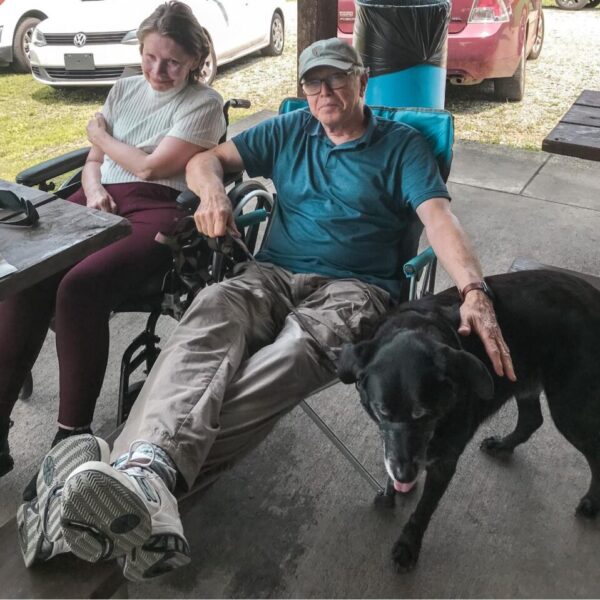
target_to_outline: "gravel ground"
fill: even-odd
[[[477,86],[461,87],[450,86],[447,91],[446,108],[454,114],[457,138],[540,150],[542,140],[571,105],[583,89],[600,89],[600,67],[593,51],[600,39],[600,10],[564,11],[547,7],[545,11],[546,32],[544,45],[540,58],[535,61],[528,61],[525,99],[519,103],[498,102],[493,99],[493,85],[489,81]],[[282,98],[296,94],[296,2],[286,2],[286,27],[287,35],[285,53],[280,57],[264,59],[255,55],[230,66],[223,67],[214,85],[226,98],[242,95],[253,101],[253,107],[247,112],[237,110],[232,115],[234,120],[263,108],[276,110]]]

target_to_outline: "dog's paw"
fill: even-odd
[[[600,503],[592,498],[588,494],[581,499],[579,504],[576,509],[576,515],[589,519],[593,519],[599,514],[600,510]]]
[[[513,452],[513,448],[506,445],[503,438],[493,436],[484,439],[480,445],[480,449],[490,455],[499,458],[507,458],[511,456]]]
[[[411,544],[401,538],[401,539],[396,542],[392,550],[392,558],[397,571],[400,573],[406,573],[414,569],[418,560],[419,548],[416,548]]]

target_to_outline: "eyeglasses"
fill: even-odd
[[[353,68],[346,71],[337,71],[323,78],[302,79],[300,83],[304,92],[308,96],[317,95],[321,90],[323,83],[326,83],[328,88],[332,90],[340,89],[346,86],[348,82],[348,78],[353,72]]]
[[[5,210],[16,213],[0,220],[0,225],[21,226],[34,226],[39,220],[39,215],[34,205],[28,200],[19,197],[13,192],[9,190],[0,190],[0,210]],[[22,218],[15,220],[15,217],[21,214],[25,215]]]

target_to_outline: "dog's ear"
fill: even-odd
[[[372,353],[373,344],[369,341],[364,341],[356,344],[344,344],[337,362],[337,373],[340,380],[344,383],[348,384],[356,382],[359,377],[360,371],[365,367],[369,360]]]
[[[469,388],[476,396],[484,400],[488,400],[492,399],[494,392],[494,385],[493,380],[488,370],[482,362],[472,354],[463,350],[456,350],[450,347],[446,346],[444,350],[451,377],[455,380],[463,381],[465,386]]]

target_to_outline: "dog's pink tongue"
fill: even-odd
[[[414,486],[416,482],[416,478],[414,481],[408,483],[404,483],[396,481],[394,481],[394,488],[397,492],[402,493],[408,493]]]

